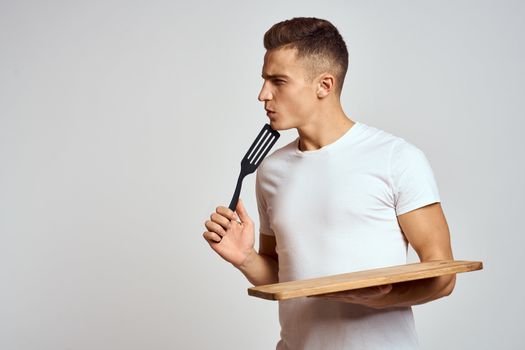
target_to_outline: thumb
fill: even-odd
[[[251,222],[251,220],[244,206],[242,199],[239,199],[238,204],[237,202],[236,213],[238,214],[239,218],[243,224],[244,223]]]

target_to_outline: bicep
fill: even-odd
[[[398,216],[398,222],[405,236],[418,255],[421,261],[440,260],[449,260],[453,259],[450,238],[449,228],[440,203],[435,203],[417,209]]]
[[[275,236],[263,234],[264,233],[260,233],[259,238],[259,254],[265,255],[277,260],[278,256],[276,252],[276,241]]]

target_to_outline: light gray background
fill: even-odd
[[[484,271],[460,275],[453,296],[414,308],[422,349],[523,349],[523,275],[521,255],[525,241],[521,223],[525,209],[523,177],[524,59],[525,7],[521,1],[261,1],[183,2],[169,1],[40,1],[0,0],[0,348],[8,350],[59,349],[272,349],[278,339],[277,304],[246,296],[247,283],[240,273],[212,252],[201,236],[204,222],[217,205],[227,205],[234,190],[240,160],[267,118],[256,97],[261,86],[262,35],[275,22],[296,16],[315,16],[331,20],[341,31],[350,50],[350,65],[342,103],[351,118],[406,138],[425,152],[434,169],[451,231],[455,258],[485,261]],[[242,196],[253,219],[257,222],[253,175],[245,180]],[[276,148],[297,137],[293,130],[284,133]]]

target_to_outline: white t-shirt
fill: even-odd
[[[406,264],[407,242],[397,221],[397,216],[426,205],[440,201],[438,190],[431,167],[423,152],[403,139],[357,121],[345,134],[333,143],[314,151],[299,151],[298,139],[279,149],[263,161],[257,173],[256,190],[261,234],[275,235],[277,252],[279,259],[279,281],[283,282],[395,265]],[[313,298],[298,298],[279,302],[279,316],[281,327],[281,338],[276,349],[302,350],[357,349],[414,349],[419,347],[411,307],[378,310],[352,304]]]

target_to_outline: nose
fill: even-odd
[[[273,97],[271,92],[268,86],[267,81],[265,81],[258,96],[258,100],[262,102],[271,100]]]

